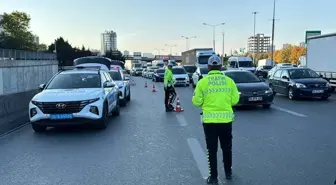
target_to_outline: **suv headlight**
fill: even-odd
[[[300,83],[296,83],[295,86],[298,88],[306,88],[306,86],[305,85]]]
[[[101,99],[99,98],[96,98],[92,99],[81,101],[81,104],[83,104],[87,105],[95,102]]]
[[[270,94],[274,92],[270,89],[268,90],[267,91],[266,89],[265,94]]]
[[[331,87],[329,81],[328,84],[327,82],[325,86],[327,87]]]

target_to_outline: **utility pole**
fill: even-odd
[[[224,36],[225,38],[224,29],[222,32],[222,63],[224,63]]]
[[[215,45],[216,47],[215,42],[215,29],[216,27],[221,25],[225,25],[225,23],[221,23],[214,25],[209,24],[205,23],[202,24],[208,26],[209,26],[213,28],[213,49],[215,52]]]
[[[256,44],[255,49],[257,50],[255,51],[254,49],[253,54],[253,62],[255,65],[255,62],[256,52],[258,52],[259,46],[259,40],[256,41],[255,38],[256,40],[256,14],[257,16],[258,12],[252,12],[252,13],[254,16],[254,34],[253,38],[254,36],[253,40]]]
[[[166,44],[164,45],[170,48],[170,55],[172,55],[172,48],[178,46],[176,45],[170,45]]]
[[[190,39],[194,39],[198,37],[194,36],[190,37],[184,36],[180,36],[186,40],[186,51],[189,50],[189,43],[190,45],[189,41],[190,43]]]
[[[272,26],[272,34],[271,49],[271,55],[272,61],[274,64],[274,36],[275,20],[275,0],[273,2],[273,11]]]

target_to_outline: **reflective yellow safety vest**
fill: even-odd
[[[169,85],[174,86],[174,79],[173,74],[171,70],[167,68],[165,71],[164,76],[164,86],[167,87]]]
[[[228,123],[232,122],[234,118],[234,114],[232,108],[232,106],[236,105],[239,101],[240,96],[237,87],[235,83],[232,79],[228,77],[218,70],[211,70],[208,75],[204,77],[197,83],[192,100],[193,104],[198,107],[202,107],[203,117],[203,123]]]

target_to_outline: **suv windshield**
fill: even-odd
[[[194,73],[196,71],[197,67],[195,66],[184,66],[185,70],[189,73]]]
[[[99,88],[101,87],[101,83],[100,79],[99,74],[89,73],[62,73],[55,76],[45,89],[68,89],[87,88]]]
[[[110,71],[109,73],[113,80],[116,81],[121,81],[122,79],[120,72],[116,71]]]
[[[182,68],[173,68],[172,71],[173,74],[186,74],[186,71]]]
[[[252,73],[247,71],[241,71],[237,72],[228,72],[224,74],[226,75],[232,79],[235,83],[252,83],[261,82],[259,78]]]
[[[198,63],[201,64],[208,64],[208,58],[209,60],[210,56],[199,56],[198,59]]]
[[[239,67],[253,67],[253,62],[251,61],[239,61]]]
[[[292,70],[288,70],[290,78],[293,79],[310,78],[320,78],[320,76],[314,71],[310,69],[294,69]]]
[[[208,68],[200,68],[201,75],[202,74],[208,74],[209,70]]]

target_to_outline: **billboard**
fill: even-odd
[[[320,31],[314,30],[316,31],[306,31],[305,36],[305,43],[307,43],[307,38],[313,36],[321,35],[321,31]]]

